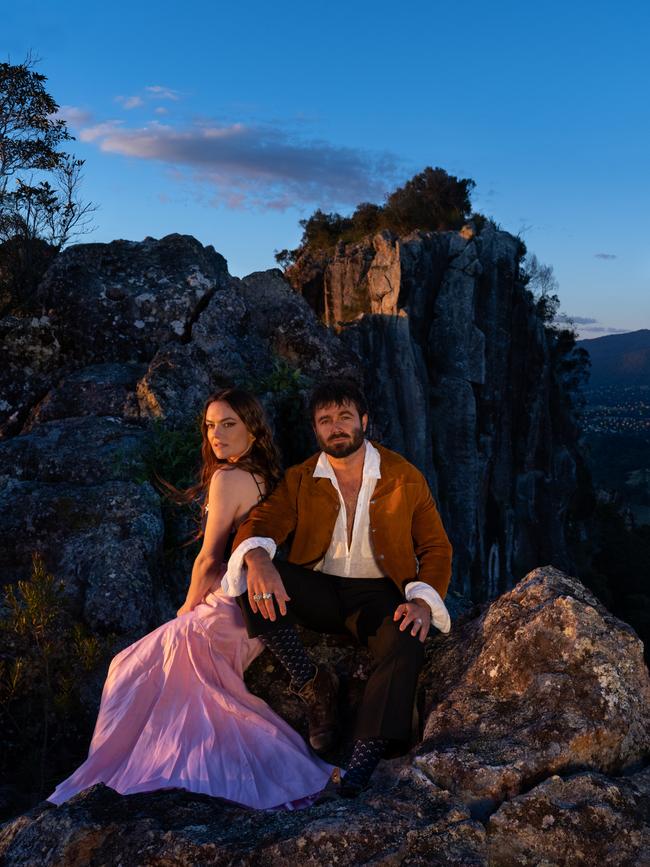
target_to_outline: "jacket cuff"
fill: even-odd
[[[255,548],[264,548],[272,560],[275,555],[277,547],[275,541],[268,537],[250,537],[237,546],[229,558],[227,569],[221,581],[222,589],[226,596],[237,597],[246,592],[247,586],[247,569],[243,561],[245,555]]]
[[[405,589],[405,598],[410,601],[414,598],[421,598],[428,604],[431,610],[431,624],[445,634],[449,633],[451,628],[451,621],[449,613],[439,593],[432,586],[420,581],[414,581],[406,584]]]

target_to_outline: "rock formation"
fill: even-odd
[[[430,638],[420,692],[420,728],[413,754],[385,764],[360,802],[260,815],[185,792],[162,792],[122,798],[101,786],[56,809],[41,805],[0,830],[3,864],[233,864],[454,864],[563,863],[570,851],[578,863],[644,864],[648,859],[647,814],[650,687],[639,641],[631,629],[610,615],[568,570],[563,521],[574,485],[574,431],[554,360],[555,347],[518,276],[519,240],[488,226],[481,234],[417,233],[401,240],[385,234],[322,259],[304,257],[290,273],[297,293],[276,270],[234,279],[221,255],[185,236],[70,247],[56,258],[38,291],[39,310],[9,312],[0,322],[5,362],[0,367],[0,527],[6,542],[0,551],[3,581],[27,577],[35,549],[64,586],[71,609],[95,632],[115,634],[120,645],[170,616],[187,578],[187,556],[170,564],[162,549],[169,530],[146,462],[155,429],[188,431],[208,392],[234,381],[260,392],[288,462],[301,459],[313,448],[299,406],[309,382],[331,372],[366,379],[376,435],[419,465],[431,482],[455,549],[454,578],[448,601],[455,624],[451,635]],[[337,665],[350,713],[367,677],[367,662],[344,643],[307,636],[314,654]],[[302,709],[264,655],[249,671],[248,684],[302,731]],[[628,829],[624,842],[611,848],[615,829]],[[595,816],[612,832],[593,833]]]
[[[65,250],[50,267],[38,292],[42,316],[8,316],[0,322],[7,362],[0,373],[5,440],[0,445],[0,524],[7,541],[0,554],[0,567],[6,580],[28,577],[33,551],[41,552],[50,571],[63,581],[72,606],[94,630],[140,635],[164,615],[171,616],[176,608],[163,597],[167,582],[160,582],[164,530],[159,497],[145,477],[144,458],[150,438],[150,419],[160,419],[167,428],[193,423],[208,393],[232,381],[262,387],[269,380],[265,402],[272,418],[283,410],[282,392],[272,384],[279,361],[308,378],[338,371],[354,374],[358,363],[275,271],[251,275],[242,281],[230,277],[223,257],[189,237],[173,235],[157,241],[80,245]],[[307,423],[278,418],[276,428],[287,458],[297,460],[311,451]],[[185,583],[186,573],[170,578]]]
[[[612,617],[577,580],[548,567],[527,575],[513,590],[474,616],[468,614],[449,635],[430,638],[422,682],[425,738],[408,757],[381,763],[370,788],[355,802],[339,801],[297,810],[258,813],[177,789],[122,797],[101,785],[95,786],[57,808],[43,803],[0,829],[0,856],[7,867],[40,863],[75,865],[125,864],[304,865],[489,865],[501,867],[518,864],[646,865],[650,858],[650,769],[647,765],[650,737],[650,678],[643,662],[641,643],[628,626]],[[318,653],[336,657],[343,681],[364,678],[345,649],[320,647]],[[287,718],[286,691],[275,692],[266,678],[266,696]],[[263,655],[255,662],[254,681],[268,662]]]

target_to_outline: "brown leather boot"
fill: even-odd
[[[337,702],[339,682],[337,676],[330,667],[323,665],[318,665],[316,674],[313,679],[307,682],[299,691],[295,692],[307,705],[309,736],[309,743],[315,751],[322,751],[331,747],[335,742],[337,734]]]

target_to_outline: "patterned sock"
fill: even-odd
[[[299,691],[306,683],[314,678],[317,670],[316,665],[311,661],[304,648],[296,630],[294,626],[282,626],[270,633],[260,636],[262,643],[270,650],[291,676],[291,686],[294,691]]]
[[[387,738],[375,738],[357,739],[354,744],[352,755],[348,764],[347,772],[344,778],[344,782],[363,788],[368,784],[369,780],[379,761],[383,756],[389,742]]]

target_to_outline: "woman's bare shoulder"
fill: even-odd
[[[226,466],[216,470],[211,478],[210,491],[233,492],[240,490],[245,491],[251,486],[255,486],[255,480],[250,472],[241,468]]]

